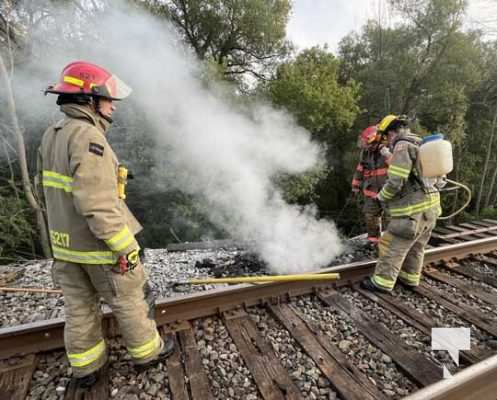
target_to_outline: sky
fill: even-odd
[[[336,50],[339,40],[352,31],[358,31],[368,18],[377,19],[379,14],[383,17],[387,15],[386,0],[293,0],[293,11],[287,29],[288,36],[300,49],[318,44],[323,45],[327,43],[332,51]],[[497,15],[497,0],[469,0],[468,23],[473,24],[477,21],[486,20],[492,9]]]

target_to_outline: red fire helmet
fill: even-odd
[[[377,140],[377,125],[372,125],[374,126],[370,126],[364,130],[363,131],[360,136],[360,141],[362,146],[366,147],[371,144],[376,140]]]
[[[75,61],[66,66],[63,70],[61,75],[60,80],[57,84],[50,86],[45,90],[45,93],[62,94],[84,94],[106,98],[112,100],[121,100],[129,96],[132,89],[117,77],[101,67],[91,63],[83,61]]]

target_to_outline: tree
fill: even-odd
[[[310,131],[314,139],[323,144],[326,149],[326,165],[322,166],[324,172],[315,171],[298,179],[304,180],[285,187],[293,187],[297,192],[293,196],[302,198],[302,187],[309,191],[314,185],[316,193],[312,196],[323,210],[338,209],[345,201],[344,197],[347,191],[337,189],[348,186],[347,178],[348,170],[352,169],[347,160],[347,153],[355,147],[356,137],[349,134],[349,130],[353,124],[360,110],[358,105],[359,95],[359,87],[354,81],[340,82],[338,74],[340,62],[333,54],[322,48],[316,47],[302,51],[294,60],[283,63],[278,67],[275,78],[268,84],[268,91],[273,103],[286,109],[295,117],[297,123]]]
[[[285,39],[287,22],[290,10],[290,0],[173,0],[137,0],[146,4],[155,14],[164,15],[170,19],[201,60],[212,60],[222,67],[227,78],[234,78],[244,75],[250,75],[258,79],[267,79],[273,66],[280,60],[288,54],[289,44]]]
[[[5,129],[10,131],[15,139],[16,145],[16,150],[24,195],[29,205],[36,214],[38,228],[40,235],[43,252],[46,257],[51,256],[48,237],[48,231],[42,206],[34,194],[32,185],[30,179],[26,154],[26,147],[23,132],[19,123],[16,108],[16,104],[12,87],[11,77],[9,74],[9,70],[5,62],[0,48],[0,83],[3,89],[4,94],[7,107],[7,113],[10,119],[9,123],[5,125]],[[2,17],[2,21],[5,23],[5,27],[7,47],[7,53],[11,63],[10,68],[11,74],[13,71],[13,58],[11,42],[13,39],[17,44],[16,36],[11,34],[11,30],[9,27],[9,22],[6,18]]]

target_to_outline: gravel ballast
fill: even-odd
[[[222,323],[219,318],[207,318],[194,321],[194,328],[197,345],[200,353],[205,371],[209,379],[212,393],[215,399],[239,399],[256,400],[261,399],[256,385],[237,348],[230,336],[226,328]]]
[[[452,372],[456,372],[460,368],[454,362],[448,353],[444,351],[431,351],[431,337],[426,335],[422,332],[408,325],[401,319],[389,311],[382,308],[374,302],[367,299],[357,292],[347,289],[341,290],[341,295],[347,299],[359,309],[375,320],[385,325],[391,332],[395,332],[402,341],[412,350],[423,353],[426,357],[440,366],[445,365]]]
[[[274,319],[266,309],[258,307],[253,307],[249,309],[249,314],[259,330],[261,335],[272,347],[279,359],[283,367],[288,371],[290,376],[302,393],[305,399],[316,400],[328,400],[332,398],[338,399],[337,395],[331,387],[331,383],[322,373],[313,360],[309,357],[286,329],[278,322]]]
[[[374,346],[358,331],[347,315],[341,312],[336,312],[331,308],[323,306],[320,300],[312,296],[302,296],[291,303],[303,318],[316,327],[329,337],[331,342],[337,346],[361,371],[365,373],[374,384],[387,396],[395,399],[403,397],[417,389],[416,385],[403,375],[398,369],[390,357]]]

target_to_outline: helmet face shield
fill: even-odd
[[[108,97],[109,99],[116,100],[122,100],[128,97],[132,93],[132,89],[119,78],[115,75],[112,75],[105,83],[105,89],[103,92],[107,94],[99,94],[103,97]]]

